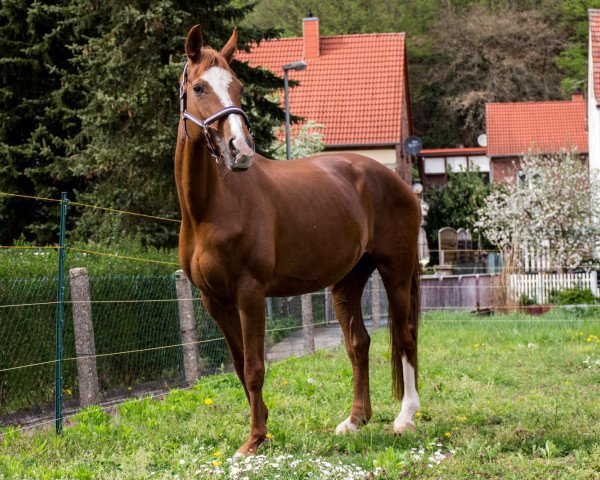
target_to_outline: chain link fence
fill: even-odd
[[[169,275],[88,275],[90,307],[94,352],[77,353],[74,307],[80,300],[73,300],[71,289],[76,280],[67,278],[65,287],[63,390],[66,411],[71,412],[79,408],[81,395],[78,362],[94,358],[100,403],[109,404],[121,401],[131,396],[152,394],[187,385],[184,361],[186,343],[176,287],[176,273]],[[55,351],[55,319],[57,278],[52,277],[0,278],[0,426],[33,424],[51,418],[53,414]],[[267,332],[265,345],[267,361],[274,361],[305,353],[303,314],[307,316],[300,297],[267,298],[265,308]],[[191,287],[191,298],[183,298],[193,304],[193,326],[196,337],[193,347],[197,356],[199,375],[209,375],[232,369],[228,349],[221,333],[202,305],[198,289]],[[317,330],[316,348],[330,347],[341,343],[341,334],[334,315],[330,292],[323,291],[311,295],[312,324]],[[370,280],[363,297],[363,316],[371,319],[373,298],[387,302],[387,297],[378,291],[374,297]],[[387,312],[387,305],[379,305],[380,312]]]

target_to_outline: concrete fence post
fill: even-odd
[[[183,364],[185,381],[189,385],[194,384],[200,377],[200,366],[198,352],[198,344],[196,328],[191,284],[183,270],[178,270],[175,274],[175,279],[178,309],[179,313],[180,331],[181,341],[183,345]]]
[[[315,352],[314,324],[313,319],[312,294],[303,294],[301,298],[302,322],[303,326],[304,352],[306,354]]]
[[[598,282],[598,271],[594,270],[590,272],[590,286],[591,290],[595,297],[599,295]]]
[[[379,272],[375,270],[372,275],[371,280],[371,304],[372,330],[376,330],[380,328],[381,316],[381,280]]]
[[[81,407],[100,403],[100,392],[98,380],[94,336],[92,318],[91,300],[88,273],[86,268],[75,268],[69,270],[73,318],[75,347],[76,352],[80,403]]]

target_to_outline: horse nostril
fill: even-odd
[[[234,143],[235,137],[232,137],[229,141],[229,147],[231,155],[235,158],[239,153],[239,150],[235,147]]]

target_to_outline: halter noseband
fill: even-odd
[[[183,70],[179,93],[181,118],[183,119],[185,135],[189,137],[186,125],[186,120],[189,120],[193,123],[202,128],[207,142],[208,149],[215,160],[219,159],[209,133],[208,126],[218,120],[226,117],[232,114],[239,114],[250,132],[250,123],[246,114],[241,108],[233,106],[227,106],[214,114],[203,120],[188,112],[186,108],[186,102],[185,85],[187,82],[187,68],[188,64],[186,59]]]

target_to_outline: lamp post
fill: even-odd
[[[294,70],[298,71],[306,69],[307,63],[303,61],[297,61],[295,62],[283,65],[284,77],[284,91],[285,113],[286,139],[286,159],[290,161],[291,155],[290,124],[289,97],[288,70]]]

